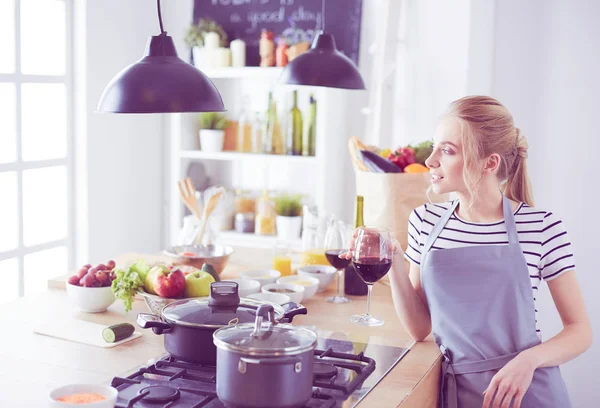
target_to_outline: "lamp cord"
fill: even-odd
[[[322,18],[321,31],[325,32],[325,0],[322,0]]]
[[[162,18],[161,13],[160,0],[157,0],[157,8],[159,24],[160,27],[161,35],[165,34],[165,32],[163,26]]]

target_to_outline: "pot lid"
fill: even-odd
[[[206,298],[183,299],[171,303],[163,308],[162,313],[163,318],[172,323],[189,326],[200,327],[218,328],[229,325],[241,323],[254,322],[257,309],[266,302],[262,301],[244,298],[240,299],[237,292],[238,284],[234,282],[223,281],[211,283],[210,297]],[[276,320],[284,315],[284,309],[278,305],[273,305]]]
[[[213,335],[215,345],[220,348],[237,351],[252,355],[288,355],[301,353],[315,348],[318,337],[316,333],[305,328],[296,327],[289,324],[276,324],[272,318],[269,323],[263,323],[262,311],[266,307],[272,314],[273,310],[272,305],[263,305],[257,312],[257,317],[255,323],[247,323],[224,327],[216,331]]]

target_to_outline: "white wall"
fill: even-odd
[[[161,202],[162,198],[163,158],[161,153],[162,119],[161,115],[116,115],[95,113],[96,106],[103,89],[117,72],[142,57],[148,37],[159,33],[155,3],[144,0],[130,0],[125,2],[116,0],[82,0],[76,2],[75,14],[76,22],[76,65],[79,70],[76,83],[77,113],[75,141],[79,155],[76,169],[77,185],[80,207],[76,238],[79,242],[76,263],[99,262],[128,251],[155,252],[161,249],[162,223]]]
[[[517,126],[524,130],[530,144],[530,156],[529,163],[537,206],[548,209],[559,215],[567,227],[575,252],[578,277],[596,338],[600,330],[600,299],[596,294],[600,281],[597,269],[598,241],[594,233],[600,229],[600,219],[597,215],[597,181],[594,176],[600,172],[597,154],[599,150],[597,100],[600,90],[600,53],[600,26],[596,23],[600,12],[600,3],[592,0],[584,1],[539,0],[527,2],[515,0],[497,1],[496,35],[496,53],[493,95],[501,100],[514,114]],[[564,365],[562,369],[575,408],[597,406],[600,395],[600,378],[596,372],[600,362],[600,346],[597,341],[584,355]],[[557,333],[562,327],[547,287],[543,286],[541,294],[540,325],[546,339]]]

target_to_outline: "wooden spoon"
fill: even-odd
[[[221,197],[225,191],[222,187],[214,193],[209,199],[204,208],[200,230],[196,238],[195,244],[200,245],[202,241],[203,236],[205,232],[205,229],[208,217],[209,217],[216,207]]]
[[[191,213],[195,215],[198,220],[202,219],[200,213],[196,196],[196,190],[194,185],[190,177],[187,178],[178,182],[178,186],[182,200]]]

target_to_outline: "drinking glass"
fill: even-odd
[[[368,286],[368,291],[367,310],[366,314],[352,316],[350,321],[366,326],[378,326],[383,325],[384,321],[373,317],[370,313],[370,309],[373,285],[388,273],[392,263],[394,247],[392,237],[389,230],[372,227],[359,227],[355,243],[355,248],[352,255],[352,263],[357,273]]]
[[[327,298],[326,301],[332,303],[346,303],[350,301],[347,297],[343,296],[341,289],[341,275],[345,267],[349,265],[350,261],[349,259],[343,259],[339,258],[339,255],[348,251],[349,237],[348,229],[342,221],[333,219],[329,223],[325,237],[324,249],[327,260],[336,270],[337,292],[335,296]]]

